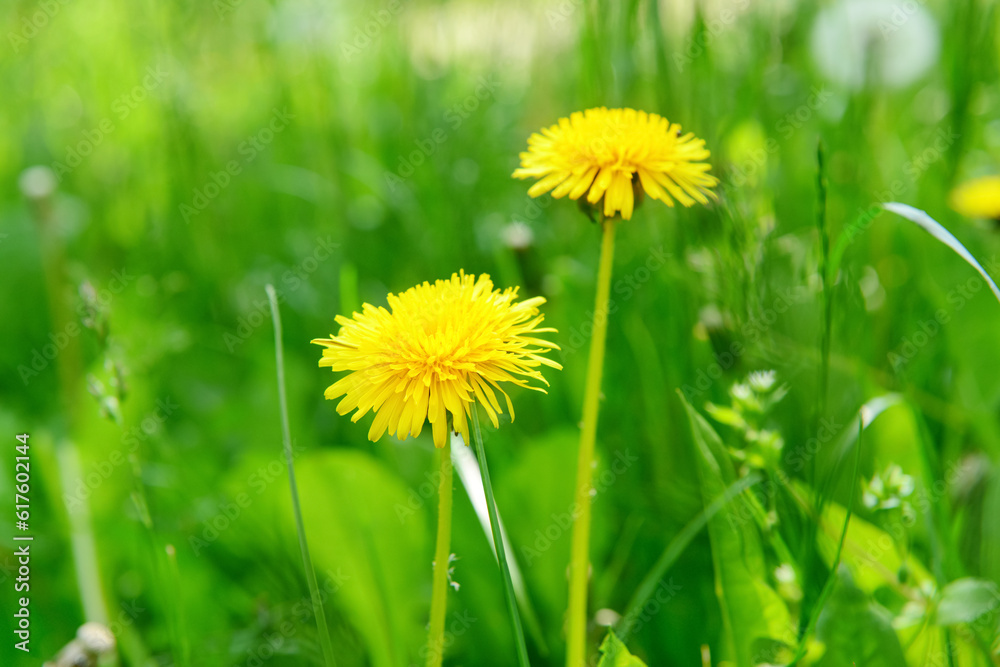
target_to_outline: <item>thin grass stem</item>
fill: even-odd
[[[849,526],[853,513],[854,504],[859,477],[864,421],[862,418],[859,423],[858,439],[856,445],[854,467],[851,480],[851,490],[843,527],[829,575],[819,596],[812,610],[807,624],[801,636],[799,649],[790,664],[793,667],[806,655],[808,648],[808,641],[817,624],[820,614],[838,579],[837,571],[840,564]]]
[[[277,379],[282,427],[283,444],[289,478],[292,503],[300,549],[306,577],[310,591],[312,604],[326,667],[333,667],[336,663],[322,601],[307,542],[295,475],[288,414],[283,356],[281,322],[277,296],[273,286],[269,284],[265,288],[270,304],[275,336],[275,350]]]

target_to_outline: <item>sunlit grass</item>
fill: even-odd
[[[0,107],[0,319],[3,323],[0,434],[32,433],[32,661],[0,643],[0,664],[39,664],[53,657],[103,605],[123,664],[298,665],[324,662],[314,597],[321,603],[337,664],[400,667],[426,663],[439,468],[431,435],[366,442],[369,423],[352,424],[324,403],[310,339],[366,302],[385,306],[385,295],[465,269],[544,298],[562,366],[543,401],[515,389],[517,420],[482,430],[497,504],[538,623],[524,639],[531,665],[564,665],[575,473],[602,232],[566,200],[530,199],[525,183],[510,179],[528,135],[577,109],[631,107],[661,114],[706,140],[721,200],[710,207],[674,210],[649,200],[617,232],[593,481],[584,642],[595,658],[610,629],[647,665],[749,663],[757,655],[805,665],[988,665],[995,660],[1000,552],[998,306],[983,275],[1000,276],[996,222],[963,217],[949,206],[954,187],[999,171],[996,3],[925,3],[865,35],[840,35],[834,3],[489,3],[320,5],[312,2],[163,3],[13,3],[1,10],[0,85],[10,93]],[[455,489],[450,551],[453,583],[444,623],[445,664],[511,665],[518,657],[496,559],[468,495]],[[304,577],[277,412],[269,282],[282,308],[289,431],[316,585]],[[910,57],[902,73],[883,62],[824,62],[812,41],[817,20],[844,53],[857,40],[878,57]],[[785,394],[763,410],[744,389],[749,373],[772,369]],[[907,208],[908,220],[882,208],[891,201],[923,211],[952,236],[942,246]],[[0,590],[13,599],[13,548],[0,545]],[[0,497],[13,497],[13,455],[0,459]],[[906,37],[928,19],[940,51]],[[65,507],[76,494],[87,498],[89,528]],[[913,486],[872,482],[895,464]],[[121,377],[119,405],[110,405],[88,375],[108,388]],[[78,473],[61,466],[69,443],[79,455]],[[26,170],[39,164],[60,178],[53,184]],[[12,516],[0,512],[0,534],[14,535]],[[92,535],[93,557],[70,558]]]

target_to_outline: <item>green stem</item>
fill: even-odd
[[[589,541],[591,514],[591,499],[595,444],[601,382],[606,340],[609,296],[613,262],[615,220],[604,220],[593,321],[593,331],[590,347],[583,408],[583,423],[579,447],[575,501],[577,515],[572,532],[568,613],[568,640],[567,667],[584,667],[586,659],[587,593],[589,562]]]
[[[288,471],[293,510],[295,517],[297,534],[306,577],[308,584],[326,667],[335,666],[335,659],[322,601],[306,538],[294,469],[285,384],[285,376],[283,359],[281,322],[277,296],[273,286],[269,284],[265,288],[270,304],[275,335],[275,349],[277,378],[284,450]]]
[[[838,571],[854,506],[855,490],[858,485],[861,456],[862,439],[864,427],[864,420],[860,418],[858,438],[856,445],[854,467],[848,504],[843,527],[829,575],[810,615],[809,621],[801,635],[799,648],[790,665],[794,667],[807,653],[809,639],[816,626],[820,614],[838,579]]]
[[[164,549],[166,556],[171,585],[175,593],[174,608],[174,617],[170,624],[173,628],[174,640],[179,658],[178,664],[182,667],[191,667],[191,648],[185,628],[186,624],[180,597],[182,579],[177,559],[176,550],[173,544],[167,544]]]
[[[442,664],[444,648],[444,629],[446,612],[448,585],[448,573],[450,561],[450,542],[452,513],[453,469],[451,454],[450,438],[446,438],[444,447],[439,450],[440,460],[440,471],[437,532],[432,588],[432,595],[428,641],[428,667],[438,667]]]
[[[76,395],[83,376],[79,336],[70,336],[56,364],[62,412],[65,416],[57,432],[55,451],[60,483],[65,490],[72,489],[83,476],[80,455],[81,447],[73,440],[80,422],[80,404]],[[104,597],[96,544],[93,531],[89,498],[74,497],[72,504],[66,502],[66,511],[71,533],[70,554],[75,571],[85,620],[108,624],[109,615]],[[41,233],[44,278],[53,331],[66,331],[68,327],[78,325],[66,301],[67,263],[62,240],[55,228],[58,222],[55,213],[54,198],[51,194],[34,202],[33,212]]]
[[[474,403],[471,410],[472,415],[473,435],[486,498],[492,532],[495,551],[504,582],[505,599],[511,620],[513,632],[515,636],[519,667],[530,667],[524,634],[518,611],[514,590],[506,555],[499,518],[489,474],[481,432],[477,409]]]

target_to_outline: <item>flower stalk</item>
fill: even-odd
[[[589,562],[589,544],[594,456],[602,374],[605,353],[609,299],[613,261],[616,219],[604,219],[593,321],[593,332],[590,345],[583,406],[583,422],[579,447],[575,499],[578,515],[573,525],[569,576],[570,580],[568,610],[568,638],[567,667],[582,667],[586,660],[587,598]]]
[[[438,449],[440,464],[440,478],[438,494],[438,516],[429,629],[427,663],[428,667],[438,667],[442,664],[444,648],[444,630],[446,613],[450,557],[450,544],[452,512],[453,476],[450,439],[447,439],[443,448]]]

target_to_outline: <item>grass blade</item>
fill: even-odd
[[[902,203],[884,203],[883,208],[913,222],[929,233],[937,240],[951,249],[982,276],[990,287],[996,298],[1000,303],[1000,289],[978,261],[953,234],[923,211]]]
[[[504,583],[505,600],[511,620],[513,632],[515,636],[519,667],[530,667],[523,631],[518,611],[511,576],[506,557],[496,504],[487,464],[477,409],[474,404],[471,410],[472,415],[473,435],[482,478],[493,536],[493,544]]]
[[[462,447],[451,447],[452,461],[484,532],[490,540],[490,545],[496,558],[495,545],[492,540],[491,523],[479,466],[475,454],[459,439]],[[522,573],[519,566],[502,518],[498,513],[498,519],[506,557],[509,566],[516,599],[524,616],[524,622],[529,633],[543,654],[547,654],[548,650],[537,615],[529,597]]]
[[[725,492],[692,518],[676,536],[670,541],[653,567],[640,584],[629,603],[625,613],[615,630],[623,642],[627,640],[635,624],[636,617],[655,591],[658,583],[694,538],[717,512],[748,488],[761,481],[762,477],[755,472],[729,485]]]
[[[268,283],[265,289],[270,303],[275,335],[275,347],[277,379],[282,427],[283,444],[289,478],[292,502],[301,554],[308,584],[325,662],[328,667],[335,665],[333,650],[317,581],[308,548],[295,476],[288,415],[282,345],[282,335],[280,315],[277,297],[274,287]]]
[[[751,520],[731,521],[716,515],[707,521],[715,580],[715,590],[722,615],[724,639],[723,651],[736,665],[752,665],[758,639],[782,636],[790,621],[786,605],[767,582],[767,567],[757,523]],[[695,450],[697,470],[704,506],[708,507],[739,480],[728,452],[717,433],[678,391],[688,417]]]
[[[855,449],[855,456],[851,490],[843,528],[838,543],[835,556],[826,582],[813,608],[807,625],[800,639],[800,645],[795,657],[792,661],[791,666],[796,664],[807,654],[809,638],[814,630],[822,610],[833,589],[838,577],[837,573],[841,559],[850,521],[853,514],[853,509],[859,477],[860,464],[862,445],[862,437],[865,426],[864,420],[860,419],[858,425],[857,445]]]

